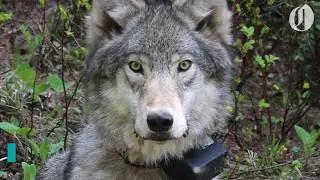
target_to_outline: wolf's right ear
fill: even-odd
[[[224,43],[229,45],[232,44],[231,30],[232,14],[228,8],[227,0],[175,0],[173,5],[182,11],[185,15],[191,19],[191,27],[205,36],[206,38],[214,40],[220,39]]]
[[[128,18],[138,11],[140,9],[145,7],[145,4],[143,0],[93,0],[92,11],[90,15],[86,18],[87,26],[87,42],[92,49],[96,48],[100,46],[102,42],[105,42],[105,40],[111,40],[115,36],[121,33],[121,31],[126,27]]]

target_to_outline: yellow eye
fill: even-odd
[[[179,66],[178,70],[181,71],[186,71],[191,67],[192,63],[190,60],[183,60],[185,61],[181,61],[179,64]]]
[[[137,72],[141,72],[142,70],[142,66],[140,62],[136,61],[133,61],[129,63],[129,66],[132,71]]]

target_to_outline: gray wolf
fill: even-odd
[[[64,153],[53,156],[45,165],[38,179],[93,180],[163,180],[168,178],[161,168],[156,167],[161,162],[165,162],[173,158],[182,158],[183,153],[190,149],[204,144],[208,135],[226,131],[227,106],[232,101],[229,89],[232,71],[232,62],[226,47],[231,44],[232,40],[230,33],[231,19],[231,13],[228,9],[226,1],[222,0],[94,0],[92,14],[87,18],[88,28],[88,42],[92,55],[88,64],[86,75],[87,94],[89,107],[87,115],[88,125],[75,136],[70,150]]]

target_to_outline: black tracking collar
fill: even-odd
[[[214,178],[222,172],[224,165],[224,159],[227,154],[227,150],[221,143],[217,142],[213,142],[203,147],[191,150],[184,154],[184,159],[172,159],[167,163],[162,162],[157,165],[152,165],[138,164],[130,162],[127,157],[126,153],[119,153],[122,158],[123,158],[125,163],[132,166],[139,168],[148,168],[146,169],[162,168],[169,177],[176,180],[208,180]]]

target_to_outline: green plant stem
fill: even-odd
[[[68,108],[69,110],[67,94],[65,84],[65,79],[64,72],[65,68],[64,61],[64,54],[63,50],[64,42],[64,33],[65,23],[64,21],[63,28],[61,35],[61,63],[62,65],[61,76],[63,87],[64,98],[65,106],[64,118],[66,131],[65,133],[64,140],[64,149],[65,151],[67,147],[68,131]]]
[[[263,96],[266,101],[270,103],[268,100],[269,100],[268,96],[267,95],[267,78],[268,74],[267,72],[263,72],[262,78],[263,82]],[[269,132],[268,131],[269,136],[268,137],[270,138],[272,134],[272,125],[271,114],[270,107],[266,109],[267,114],[268,118]]]

